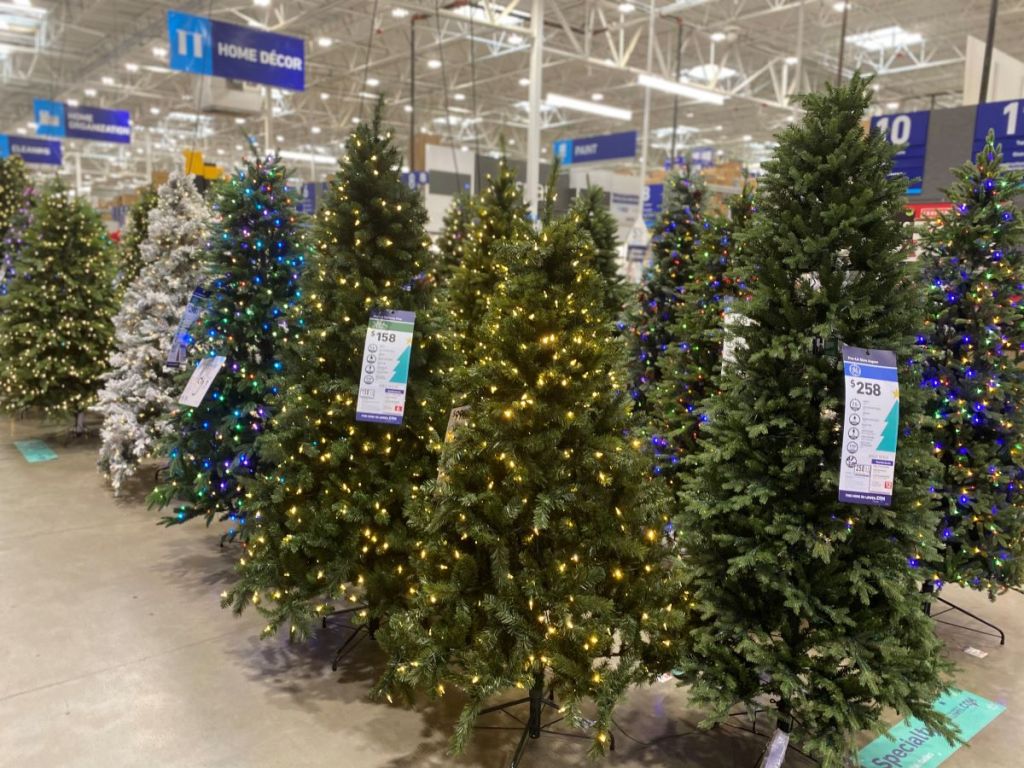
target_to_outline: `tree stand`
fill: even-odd
[[[87,436],[87,431],[85,421],[85,411],[80,411],[76,413],[74,425],[69,430],[69,436],[72,438],[81,438]]]
[[[337,671],[342,659],[353,651],[366,637],[373,638],[380,624],[379,619],[370,619],[368,623],[354,627],[347,624],[342,626],[343,630],[349,632],[348,636],[335,653],[331,665],[332,671]],[[363,609],[365,604],[337,610],[323,617],[322,625],[326,630],[328,623],[328,619],[334,616],[348,615]]]
[[[569,738],[590,739],[590,735],[569,733],[550,730],[551,727],[567,718],[563,715],[545,723],[542,716],[546,707],[557,712],[559,708],[555,702],[553,690],[544,695],[544,676],[542,671],[534,674],[534,681],[527,697],[482,709],[478,716],[499,712],[504,713],[523,726],[522,734],[509,764],[509,768],[519,768],[529,739],[534,740],[540,738],[542,733]],[[529,715],[526,721],[512,713],[511,709],[529,703]],[[475,728],[482,730],[518,730],[518,727],[488,726],[479,725]],[[609,733],[610,750],[615,751],[614,735]]]
[[[1005,633],[1000,627],[941,597],[935,587],[933,581],[926,581],[922,587],[922,594],[932,594],[935,601],[944,604],[945,608],[936,613],[932,612],[932,603],[926,602],[924,607],[925,613],[937,622],[980,634],[998,638],[1001,645],[1005,645],[1006,639]],[[987,631],[939,619],[939,617],[954,611],[960,613],[995,631],[993,632]]]

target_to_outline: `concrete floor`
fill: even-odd
[[[219,594],[230,579],[234,551],[217,547],[217,534],[198,523],[167,530],[155,526],[156,513],[145,508],[145,482],[132,484],[123,499],[115,500],[95,469],[96,438],[67,443],[60,428],[35,421],[0,421],[0,765],[21,768],[97,767],[278,768],[327,766],[346,768],[500,767],[506,765],[519,735],[513,732],[481,731],[464,757],[448,758],[444,748],[460,704],[454,697],[412,709],[370,703],[366,696],[380,664],[379,652],[366,642],[333,674],[328,663],[339,638],[337,630],[322,632],[309,646],[290,646],[284,638],[259,641],[260,618],[255,613],[236,619],[219,607]],[[1007,705],[1007,711],[944,765],[950,768],[1024,766],[1024,595],[1010,594],[991,606],[983,596],[965,593],[950,596],[1004,626],[1011,636],[1005,649],[995,639],[940,626],[951,656],[960,664],[959,686]],[[765,741],[736,728],[672,738],[692,731],[701,714],[687,708],[685,693],[671,683],[633,692],[617,713],[618,750],[603,764],[624,767],[754,767]],[[529,745],[525,768],[556,768],[585,765],[585,742],[546,737]],[[13,440],[43,438],[59,455],[54,461],[29,465],[14,447]],[[968,644],[990,653],[981,660],[962,653]],[[791,768],[811,765],[796,754],[785,762]]]

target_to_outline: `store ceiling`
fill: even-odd
[[[307,89],[302,93],[274,92],[270,143],[292,152],[335,156],[354,121],[369,113],[376,92],[387,97],[389,119],[404,148],[409,133],[410,31],[415,26],[417,56],[415,130],[439,134],[457,146],[495,151],[503,137],[512,156],[525,153],[530,0],[459,2],[372,0],[5,0],[0,3],[0,132],[32,134],[32,98],[41,97],[132,110],[136,131],[131,147],[70,141],[67,150],[82,154],[83,172],[95,198],[122,191],[145,180],[146,170],[179,164],[181,150],[196,145],[211,161],[231,164],[241,158],[246,133],[264,139],[264,117],[211,114],[196,120],[198,77],[167,70],[166,11],[172,9],[303,37],[307,40]],[[656,0],[653,45],[649,43],[650,4],[599,0],[546,0],[543,91],[629,110],[632,120],[621,121],[564,108],[544,109],[543,147],[560,138],[640,128],[646,90],[637,85],[638,74],[648,71],[671,78],[681,41],[681,69],[691,81],[709,85],[727,97],[723,106],[678,100],[679,147],[714,145],[727,156],[757,162],[774,132],[794,114],[790,95],[835,79],[843,6],[832,0]],[[849,14],[845,68],[877,72],[877,108],[885,111],[961,104],[966,37],[985,35],[989,0],[852,0]],[[1024,0],[1002,0],[996,44],[1012,56],[1024,57]],[[652,164],[666,157],[673,123],[674,97],[652,91]],[[310,176],[308,159],[290,159],[298,175]],[[801,14],[803,18],[803,46],[798,45]]]

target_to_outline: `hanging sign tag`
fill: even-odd
[[[172,345],[165,363],[166,368],[179,368],[186,362],[188,347],[192,339],[189,334],[192,326],[204,311],[209,295],[202,287],[197,287],[193,292],[177,328]]]
[[[356,421],[400,425],[403,420],[415,321],[415,312],[397,310],[376,309],[371,311],[365,341],[356,411]]]
[[[839,487],[839,502],[889,507],[892,499],[899,420],[899,389],[896,354],[890,351],[870,350],[842,345],[845,385],[845,402]]]
[[[190,407],[197,407],[201,404],[214,380],[226,361],[226,357],[222,356],[205,357],[194,370],[184,390],[178,400],[179,404]]]

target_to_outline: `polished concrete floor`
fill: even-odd
[[[371,703],[366,696],[381,661],[374,647],[366,642],[334,674],[328,664],[339,637],[337,630],[323,632],[310,645],[290,646],[284,637],[259,641],[260,618],[254,614],[237,619],[219,607],[218,595],[230,578],[234,553],[218,546],[216,533],[197,523],[168,530],[155,526],[156,514],[144,505],[145,482],[131,486],[123,499],[114,499],[95,470],[96,439],[68,442],[59,427],[34,421],[0,420],[0,766],[16,768],[118,767],[245,768],[425,768],[444,766],[506,766],[519,734],[509,731],[480,731],[465,756],[447,757],[444,746],[460,705],[454,697],[412,709]],[[1024,596],[1010,593],[993,606],[975,594],[950,595],[1005,627],[1011,635],[1005,648],[992,638],[940,626],[951,657],[960,664],[959,686],[1007,705],[1007,711],[945,764],[951,768],[1024,766]],[[616,714],[618,749],[604,764],[611,766],[754,767],[765,739],[732,727],[692,736],[699,713],[688,708],[684,691],[668,683],[632,693]],[[525,768],[556,768],[585,765],[584,742],[546,737],[529,745]],[[57,460],[29,465],[14,446],[14,440],[42,438],[59,454]],[[979,660],[962,652],[968,644],[990,653]],[[811,763],[796,754],[785,765],[800,768]]]

